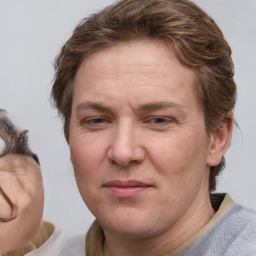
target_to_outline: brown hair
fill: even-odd
[[[0,139],[1,139],[3,143],[2,147],[0,147],[0,158],[8,153],[20,154],[29,156],[33,157],[35,161],[39,164],[39,160],[38,156],[34,153],[33,153],[29,147],[28,142],[27,130],[19,131],[10,120],[6,115],[6,111],[0,109]]]
[[[206,130],[209,134],[215,130],[223,122],[232,120],[227,120],[228,114],[234,107],[236,99],[236,86],[233,78],[234,74],[230,48],[221,31],[214,21],[203,11],[193,3],[187,0],[122,0],[83,20],[78,24],[71,37],[62,48],[60,53],[57,57],[55,63],[55,68],[56,72],[52,92],[52,98],[64,122],[64,132],[67,142],[69,139],[69,126],[71,113],[73,81],[79,66],[83,60],[87,56],[102,48],[110,47],[121,42],[144,39],[159,39],[167,43],[174,52],[181,63],[186,66],[191,68],[196,74],[195,93],[204,112]],[[209,191],[215,190],[216,186],[216,177],[225,166],[224,156],[219,166],[211,167]]]

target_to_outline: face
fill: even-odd
[[[71,157],[79,190],[85,203],[106,231],[130,237],[146,237],[161,233],[171,228],[177,223],[186,221],[193,211],[208,193],[208,179],[209,169],[207,165],[209,158],[210,138],[206,135],[203,113],[196,99],[193,86],[195,75],[193,71],[181,65],[169,48],[163,42],[155,41],[137,41],[117,45],[110,48],[100,50],[86,58],[77,72],[74,83],[73,101],[70,128],[70,145]]]

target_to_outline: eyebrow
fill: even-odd
[[[164,101],[158,101],[160,102],[155,102],[143,104],[138,107],[137,110],[139,112],[147,112],[154,111],[171,108],[181,109],[182,110],[186,108],[186,107],[180,104],[174,102]],[[104,105],[100,103],[88,102],[84,102],[76,106],[76,111],[79,111],[85,109],[92,109],[104,112],[114,112],[112,108]]]
[[[85,109],[92,109],[105,112],[112,112],[112,109],[109,107],[102,105],[104,104],[98,103],[88,102],[84,102],[76,106],[76,111],[79,111]]]
[[[183,109],[186,107],[182,105],[174,102],[165,101],[161,101],[159,102],[155,102],[144,104],[140,106],[139,105],[138,111],[144,112],[150,111],[154,111],[163,109],[174,108]]]

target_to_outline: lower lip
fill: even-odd
[[[130,198],[135,197],[148,190],[151,187],[105,187],[110,193],[117,197],[122,198]]]

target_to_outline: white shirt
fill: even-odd
[[[55,230],[51,237],[38,249],[26,254],[26,256],[85,256],[85,234],[76,237],[70,238],[64,233],[59,230]]]

